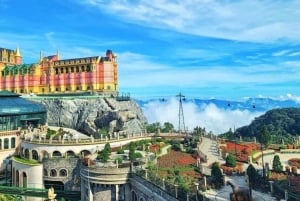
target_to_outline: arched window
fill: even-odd
[[[54,151],[52,155],[54,157],[61,157],[63,155],[58,151]]]
[[[16,177],[15,181],[17,182],[15,184],[18,188],[19,186],[19,172],[20,171],[16,170],[16,175],[15,173]]]
[[[22,186],[23,188],[27,188],[27,175],[24,171],[22,174],[23,184]]]
[[[75,151],[70,151],[72,150],[66,152],[67,157],[75,157],[76,156],[74,152]]]
[[[65,169],[61,169],[59,172],[59,176],[62,177],[67,177],[67,170]]]
[[[25,149],[25,151],[24,155],[25,153],[24,157],[28,159],[29,159],[29,150],[27,149]]]
[[[132,190],[131,197],[131,201],[138,201],[136,193],[133,191]]]
[[[9,149],[9,140],[10,139],[6,138],[4,140],[4,149]]]
[[[50,176],[53,177],[57,177],[57,171],[55,169],[51,169],[50,172]]]
[[[36,150],[32,150],[32,159],[37,160],[39,159],[38,152]]]
[[[15,148],[15,143],[16,139],[17,138],[13,137],[11,139],[11,148]]]

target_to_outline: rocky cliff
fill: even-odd
[[[53,126],[58,126],[72,128],[82,132],[86,134],[94,136],[95,138],[99,138],[100,131],[105,131],[110,133],[122,131],[129,133],[140,133],[146,131],[144,126],[147,120],[138,104],[134,100],[122,101],[118,101],[114,98],[90,98],[88,99],[64,99],[42,100],[41,102],[47,109],[48,125]]]

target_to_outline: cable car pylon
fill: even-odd
[[[183,111],[182,100],[185,100],[185,96],[181,94],[181,92],[177,95],[175,96],[178,97],[179,97],[179,111],[178,118],[179,116],[178,130],[179,134],[183,133],[181,132],[186,133],[184,119],[184,115]]]

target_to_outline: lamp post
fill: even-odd
[[[263,177],[264,180],[265,178],[265,173],[264,160],[263,146],[263,143],[261,143],[261,147],[262,159],[262,169],[263,173],[262,171]]]

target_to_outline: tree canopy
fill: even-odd
[[[173,124],[168,122],[165,122],[162,126],[159,122],[155,122],[157,123],[148,124],[146,127],[147,132],[150,133],[156,133],[158,130],[159,128],[160,132],[165,133],[167,133],[173,130],[174,128]]]
[[[258,117],[253,120],[250,125],[241,127],[236,130],[236,134],[246,137],[260,137],[261,132],[265,127],[265,131],[274,137],[288,138],[287,140],[292,139],[292,137],[300,134],[300,108],[296,108],[292,107],[294,108],[289,108],[273,109]]]
[[[111,153],[111,148],[109,143],[106,143],[104,149],[102,151],[98,152],[97,159],[101,161],[102,162],[107,162]]]

